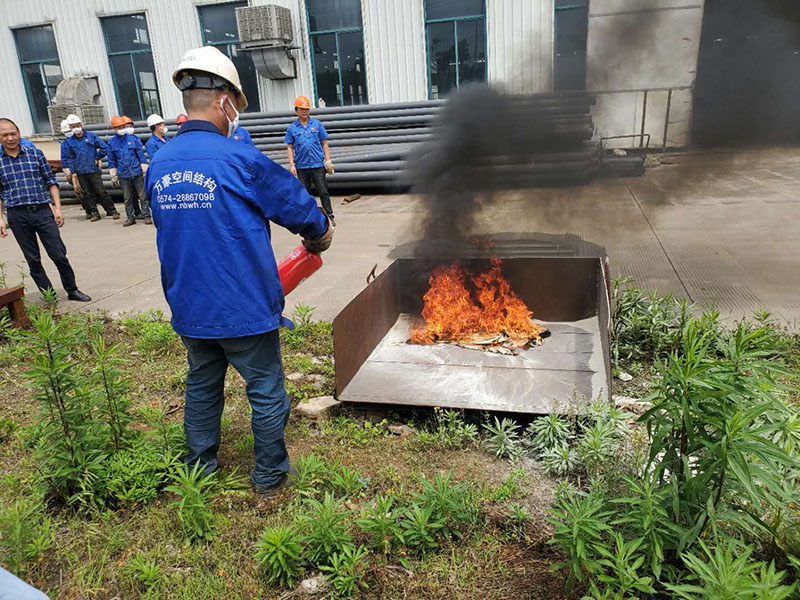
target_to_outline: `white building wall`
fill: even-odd
[[[546,92],[552,90],[554,0],[486,0],[488,77],[490,82],[501,84],[505,90],[515,93],[527,93]]]
[[[599,93],[594,113],[598,136],[641,133],[643,120],[646,132],[653,134],[652,144],[661,146],[666,123],[668,145],[683,145],[689,142],[689,121],[702,18],[703,0],[591,0],[588,39],[587,89]],[[0,23],[0,68],[8,75],[0,99],[0,112],[16,119],[27,136],[33,129],[11,28],[52,23],[64,75],[98,75],[102,101],[108,117],[118,111],[99,17],[140,12],[146,13],[163,112],[168,119],[183,111],[179,93],[171,82],[171,73],[185,51],[201,44],[197,5],[218,4],[218,0],[0,0],[4,17]],[[417,101],[428,97],[427,66],[423,0],[361,0],[368,90],[370,103]],[[487,66],[489,81],[517,94],[552,90],[554,9],[553,0],[486,0]],[[266,111],[289,109],[296,94],[314,95],[304,0],[250,0],[251,5],[274,3],[290,8],[294,25],[298,78],[290,80],[274,81],[259,77],[261,107]]]
[[[418,101],[428,99],[427,68],[423,0],[362,0],[362,15],[363,19],[368,91],[370,103],[384,103]]]
[[[593,113],[597,137],[649,133],[651,146],[684,146],[689,144],[692,93],[695,80],[703,13],[703,0],[590,0],[587,54],[587,89],[598,94]],[[625,139],[608,146],[631,146],[632,140]]]

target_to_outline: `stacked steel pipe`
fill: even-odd
[[[391,190],[408,189],[412,182],[412,165],[410,160],[435,147],[434,119],[440,112],[446,101],[435,100],[418,102],[322,108],[313,111],[313,116],[323,123],[330,136],[329,143],[336,172],[328,177],[331,190]],[[496,156],[487,157],[481,168],[502,173],[509,186],[530,186],[589,181],[596,175],[599,167],[599,149],[591,140],[593,127],[589,111],[595,99],[583,93],[554,93],[511,97],[509,102],[519,110],[509,116],[509,130],[497,134],[510,136],[504,143],[525,149],[527,141],[524,135],[515,137],[514,119],[521,115],[535,113],[545,120],[550,128],[551,137],[548,148],[537,147],[508,157]],[[288,161],[284,139],[286,128],[297,118],[292,111],[262,113],[243,113],[240,117],[240,124],[247,129],[256,147],[276,162],[286,165]],[[87,128],[107,141],[115,132],[109,128],[90,124]],[[144,120],[135,124],[135,132],[144,144],[151,134]],[[60,173],[58,179],[63,199],[75,198],[74,192]],[[122,192],[111,188],[107,164],[103,162],[103,180],[111,195],[118,198]],[[172,136],[176,129],[174,120],[168,120]]]

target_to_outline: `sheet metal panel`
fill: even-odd
[[[352,402],[481,409],[525,413],[543,413],[563,409],[576,392],[588,399],[610,397],[610,368],[608,330],[609,317],[607,281],[601,258],[548,257],[544,258],[504,258],[502,267],[504,275],[542,324],[553,332],[542,345],[523,351],[519,356],[504,356],[448,345],[419,346],[407,343],[412,322],[418,322],[422,296],[427,289],[430,271],[443,260],[398,259],[344,309],[334,321],[334,341],[337,378],[336,393],[339,399]],[[463,259],[462,263],[473,269],[482,269],[490,265],[486,259]]]
[[[549,92],[552,88],[553,50],[554,0],[495,0],[486,2],[487,34],[487,56],[489,81],[499,83],[510,92],[519,93]]]
[[[335,365],[335,388],[337,396],[342,392],[374,349],[396,321],[399,314],[397,306],[397,263],[393,263],[385,270],[336,316],[333,322]]]
[[[364,38],[368,87],[370,103],[408,102],[428,99],[423,0],[362,0],[362,11],[364,23]]]

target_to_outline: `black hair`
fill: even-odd
[[[20,130],[18,126],[12,119],[5,117],[0,117],[0,121],[3,121],[11,123],[16,129],[19,133]]]

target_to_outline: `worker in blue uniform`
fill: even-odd
[[[66,141],[68,138],[72,137],[73,133],[66,119],[61,121],[60,130],[65,139],[61,141],[62,170],[66,173],[70,173],[70,167],[69,163],[63,160]],[[72,186],[78,199],[79,199],[85,212],[85,217],[88,221],[92,216],[91,212],[87,207],[84,193],[78,182],[67,176],[67,183]]]
[[[324,210],[331,221],[335,224],[331,200],[328,190],[326,174],[334,174],[334,166],[331,159],[328,141],[328,134],[321,122],[310,117],[310,101],[305,95],[299,95],[295,100],[295,111],[298,117],[287,129],[284,141],[287,146],[290,172],[302,182],[309,194],[315,189],[320,198]]]
[[[103,184],[100,169],[100,162],[107,154],[107,145],[97,136],[91,132],[83,130],[81,119],[76,114],[69,114],[66,119],[73,133],[62,145],[61,150],[62,165],[70,165],[63,170],[67,178],[75,187],[76,181],[85,194],[86,201],[85,208],[90,215],[90,220],[94,222],[101,218],[97,209],[98,203],[104,208],[108,216],[119,220],[120,216]]]
[[[150,210],[144,189],[144,175],[148,166],[141,140],[134,133],[134,123],[128,116],[114,116],[110,121],[116,135],[108,141],[108,161],[112,186],[122,188],[124,198],[126,217],[123,227],[128,227],[135,224],[137,215],[144,217],[145,224],[151,224]]]
[[[241,126],[237,126],[232,135],[231,139],[254,145],[252,141],[251,137],[249,133],[245,128]]]
[[[171,140],[166,135],[168,131],[168,127],[163,118],[157,114],[151,114],[147,119],[147,124],[151,132],[151,136],[146,143],[145,146],[149,160],[153,159],[158,150]]]
[[[229,363],[244,377],[252,414],[255,460],[250,480],[257,495],[269,497],[288,484],[289,459],[283,435],[291,404],[285,390],[278,328],[293,325],[283,316],[284,298],[271,245],[270,220],[301,236],[308,251],[321,252],[329,248],[334,228],[296,179],[252,146],[231,140],[240,113],[248,104],[233,62],[213,46],[189,50],[173,75],[189,117],[170,143],[158,151],[144,178],[156,229],[162,284],[172,315],[172,325],[187,349],[189,368],[186,384],[184,424],[188,449],[187,464],[201,464],[206,474],[217,469],[226,374]]]

